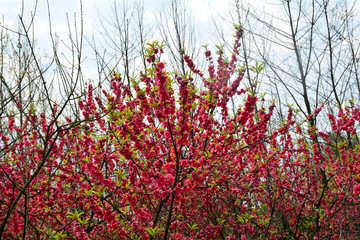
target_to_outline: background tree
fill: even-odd
[[[160,12],[160,16],[158,19],[158,26],[162,37],[171,53],[168,58],[171,65],[172,66],[179,71],[179,74],[185,74],[186,64],[183,56],[188,55],[191,59],[198,60],[201,44],[197,40],[199,36],[198,35],[195,27],[193,21],[192,12],[188,9],[187,5],[187,1],[170,0],[165,3]]]
[[[238,0],[233,2],[233,11],[230,22],[242,23],[247,33],[243,39],[244,55],[252,67],[256,62],[265,63],[266,67],[260,76],[261,87],[260,92],[267,92],[269,99],[276,98],[278,109],[284,109],[284,106],[290,105],[296,108],[305,117],[312,115],[323,103],[328,113],[347,104],[357,103],[359,99],[358,88],[358,60],[359,40],[356,36],[359,31],[358,2],[354,1],[341,2],[337,1],[283,1],[267,3],[264,9]],[[314,126],[320,127],[322,121],[317,123],[315,116],[309,117],[309,123]],[[284,114],[281,110],[278,116],[280,120],[284,120]],[[246,78],[251,79],[249,71]],[[347,102],[348,98],[352,103]]]
[[[145,23],[144,18],[144,13],[145,3],[142,1],[129,1],[123,0],[121,1],[113,1],[111,14],[107,13],[105,17],[103,13],[99,13],[99,24],[98,29],[100,38],[91,40],[91,44],[97,58],[99,77],[97,81],[101,82],[107,79],[107,83],[108,85],[112,77],[112,73],[116,71],[123,76],[124,81],[126,81],[129,87],[131,84],[131,78],[137,71],[145,66],[144,50],[146,46],[144,45],[154,37],[150,34],[153,30],[154,26]],[[148,18],[146,22],[150,22]]]

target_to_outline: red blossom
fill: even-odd
[[[238,72],[239,51],[242,28],[237,28],[233,54],[229,59],[223,54],[214,62],[209,51],[204,52],[210,67],[201,72],[189,56],[184,56],[189,72],[181,76],[165,71],[165,63],[159,61],[159,56],[163,51],[161,46],[153,46],[148,51],[147,61],[151,63],[137,80],[141,82],[132,88],[123,84],[119,74],[115,74],[108,91],[102,91],[104,97],[97,96],[93,86],[89,85],[84,96],[77,103],[85,118],[78,126],[72,116],[57,120],[50,114],[35,114],[28,118],[21,128],[16,128],[19,122],[15,115],[8,118],[8,129],[0,131],[2,148],[12,143],[4,152],[0,167],[0,223],[10,210],[2,238],[23,238],[25,213],[27,209],[27,239],[47,238],[51,236],[72,239],[126,239],[137,238],[150,239],[279,239],[283,238],[312,239],[324,236],[335,239],[347,231],[349,239],[357,239],[356,230],[360,214],[359,207],[360,186],[358,177],[360,161],[358,146],[350,147],[350,139],[355,146],[357,137],[355,131],[360,119],[360,111],[355,108],[341,108],[338,114],[328,116],[330,124],[326,133],[309,127],[290,108],[283,122],[272,122],[275,105],[265,106],[264,101],[259,101],[255,93],[242,86],[243,71]],[[233,101],[236,93],[243,94],[243,100]],[[308,117],[313,118],[320,113],[321,107]],[[196,85],[194,79],[202,82],[201,91]],[[8,209],[17,198],[17,203],[13,210]]]
[[[165,68],[165,64],[163,62],[159,62],[157,65],[157,67],[160,71],[161,70]]]
[[[205,53],[205,54],[208,59],[211,55],[211,51],[209,50],[208,49]]]

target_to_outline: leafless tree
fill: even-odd
[[[337,108],[348,104],[347,99],[356,104],[360,99],[358,83],[358,59],[360,42],[357,36],[359,32],[359,17],[356,11],[360,5],[355,1],[338,1],[322,0],[304,1],[300,0],[294,1],[274,1],[266,4],[266,9],[260,8],[252,4],[248,4],[244,1],[236,0],[232,2],[234,11],[228,21],[242,24],[245,29],[243,44],[245,58],[249,66],[257,62],[265,63],[266,67],[260,76],[261,87],[260,92],[266,92],[269,96],[277,99],[278,109],[290,105],[299,110],[303,117],[309,117],[310,125],[319,126],[313,112],[323,104],[330,112]],[[279,115],[282,120],[284,112],[280,111]],[[249,71],[246,78],[251,79]]]
[[[170,53],[168,58],[170,63],[173,68],[178,70],[180,74],[185,74],[186,70],[186,64],[184,60],[184,56],[187,55],[192,59],[201,61],[199,57],[201,45],[197,40],[198,37],[196,33],[197,32],[193,23],[192,13],[187,7],[187,1],[171,0],[166,1],[160,12],[158,20],[158,30],[159,28],[161,38],[164,40],[167,46],[167,49]]]
[[[114,71],[122,74],[123,79],[129,87],[130,87],[132,78],[139,70],[146,67],[146,62],[144,56],[147,42],[151,41],[151,33],[153,26],[144,22],[144,13],[145,3],[139,0],[131,1],[122,0],[120,1],[114,0],[112,3],[112,11],[110,15],[102,15],[105,13],[99,13],[99,20],[98,31],[101,35],[94,36],[91,42],[91,45],[97,57],[98,71],[101,75],[98,80],[100,81],[109,80],[109,73],[114,73]]]

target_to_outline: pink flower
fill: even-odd
[[[159,189],[155,189],[153,193],[155,197],[155,198],[159,199],[162,198],[162,195]]]
[[[165,68],[165,64],[163,62],[159,62],[157,65],[158,69],[161,70]]]
[[[360,191],[360,184],[355,184],[353,189],[353,193],[354,195],[358,195]]]
[[[208,50],[205,52],[205,55],[207,58],[211,56],[211,52],[212,51]]]
[[[336,235],[333,235],[332,239],[339,239],[340,237],[340,235],[338,234],[334,234]]]
[[[169,185],[173,183],[175,179],[173,175],[169,174],[166,176],[166,179]]]
[[[148,157],[151,158],[155,157],[156,155],[155,151],[153,150],[152,150],[148,153]]]
[[[127,234],[126,233],[122,228],[119,232],[119,235],[123,237]]]

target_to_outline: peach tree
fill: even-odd
[[[18,126],[14,118],[9,118],[8,133],[1,133],[2,155],[0,166],[0,235],[5,239],[246,239],[357,239],[359,235],[359,217],[360,169],[358,144],[349,145],[347,141],[334,143],[328,133],[321,132],[307,120],[295,121],[293,109],[289,109],[287,120],[274,129],[269,128],[274,105],[268,105],[253,92],[240,86],[243,78],[243,69],[238,67],[240,42],[243,30],[237,25],[234,46],[228,59],[221,50],[215,62],[209,49],[205,53],[208,64],[206,71],[199,70],[190,57],[184,56],[188,69],[187,75],[167,71],[165,62],[161,61],[164,46],[157,42],[147,45],[147,68],[134,77],[130,86],[124,84],[120,75],[115,73],[110,88],[102,90],[103,97],[95,96],[93,85],[88,85],[86,97],[78,101],[84,120],[81,124],[72,124],[75,120],[68,116],[63,122],[32,110],[23,126]],[[356,125],[360,120],[360,111],[353,106],[340,109],[338,116],[329,115],[328,120],[334,134],[346,133],[357,139]],[[23,136],[10,144],[9,133]],[[317,109],[311,118],[315,117],[322,109]],[[234,100],[238,95],[243,102]],[[202,82],[195,85],[195,78]]]

